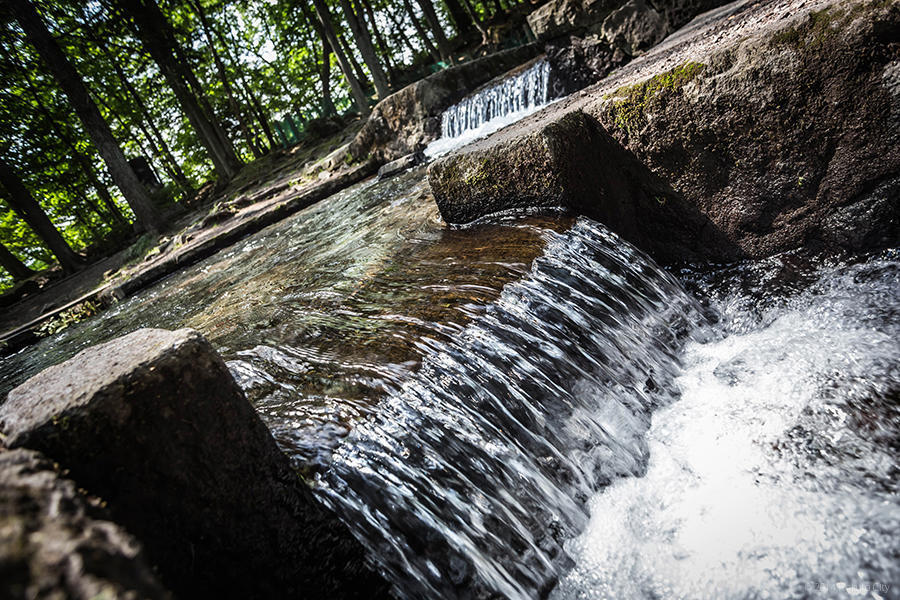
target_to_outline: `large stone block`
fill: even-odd
[[[434,163],[429,169],[429,181],[442,216],[448,223],[464,224],[488,215],[512,211],[560,208],[598,220],[611,229],[664,261],[694,257],[709,244],[708,221],[608,135],[595,119],[580,111],[573,111],[551,120],[536,119],[531,125],[511,128]]]
[[[109,521],[102,507],[79,491],[75,483],[61,477],[51,461],[36,452],[22,449],[9,451],[0,448],[0,597],[12,600],[39,598],[70,598],[74,600],[110,599],[164,599],[171,598],[149,566],[139,543],[119,526]]]
[[[107,501],[113,517],[141,540],[166,585],[181,597],[301,597],[305,598],[380,597],[386,593],[385,583],[365,567],[363,551],[336,517],[321,506],[295,472],[213,348],[196,331],[144,329],[84,351],[64,363],[45,370],[11,392],[0,410],[0,424],[8,446],[38,449],[64,466],[81,486]]]
[[[527,15],[527,21],[532,31],[539,40],[546,40],[576,32],[582,32],[594,25],[601,23],[609,13],[623,3],[623,0],[552,0]]]

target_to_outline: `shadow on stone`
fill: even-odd
[[[105,599],[131,598],[170,599],[170,595],[159,582],[149,565],[139,543],[119,526],[107,520],[105,511],[80,492],[74,482],[60,476],[52,462],[37,452],[21,449],[8,451],[0,447],[0,597],[10,599],[42,598]]]
[[[38,449],[68,469],[78,484],[107,501],[113,517],[141,540],[166,585],[181,597],[220,597],[387,598],[387,584],[366,567],[364,553],[342,523],[319,503],[291,466],[211,345],[196,331],[144,329],[86,350],[67,361],[42,372],[11,392],[0,410],[0,424],[8,446]]]

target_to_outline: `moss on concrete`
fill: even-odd
[[[686,85],[697,77],[706,69],[706,65],[696,62],[687,62],[668,71],[657,75],[641,83],[622,87],[609,96],[616,99],[612,104],[616,126],[626,129],[630,133],[638,129],[645,119],[645,112],[656,102],[666,95],[678,92]]]

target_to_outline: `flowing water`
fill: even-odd
[[[314,483],[319,497],[341,515],[402,598],[551,598],[555,600],[607,598],[900,598],[900,513],[897,452],[900,445],[900,257],[896,251],[838,261],[794,254],[726,267],[670,273],[595,222],[561,216],[535,216],[455,230],[442,225],[420,169],[392,180],[357,185],[260,232],[103,313],[0,362],[0,393],[86,347],[143,327],[195,327],[211,340],[286,452]],[[547,102],[547,65],[540,61],[515,77],[466,100],[445,114],[444,136],[430,151],[440,153]]]
[[[517,74],[503,80],[467,97],[457,104],[447,109],[442,116],[442,137],[427,146],[425,154],[432,158],[438,157],[477,139],[484,137],[535,112],[549,103],[550,99],[549,83],[550,75],[550,66],[546,60],[541,59],[530,67]]]
[[[96,317],[68,329],[14,355],[0,359],[0,397],[42,369],[69,358],[82,349],[144,327],[196,328],[214,344],[279,441],[301,468],[318,468],[348,429],[348,422],[365,413],[384,395],[395,389],[422,360],[421,340],[429,336],[451,336],[499,295],[504,284],[526,273],[533,258],[540,253],[549,234],[572,224],[568,217],[534,217],[458,230],[448,229],[441,221],[421,170],[388,181],[359,184],[258,233],[196,265],[174,275]]]

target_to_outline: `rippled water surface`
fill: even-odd
[[[723,267],[669,272],[598,224],[584,218],[529,217],[453,230],[441,224],[420,170],[386,182],[360,184],[261,232],[94,318],[0,362],[6,389],[89,345],[147,326],[197,328],[213,342],[296,465],[312,469],[318,495],[341,515],[402,598],[702,599],[713,598],[900,598],[900,511],[897,452],[900,445],[900,257],[896,251],[837,260],[793,254]]]
[[[319,460],[319,454],[345,432],[347,421],[364,412],[381,396],[398,385],[421,360],[423,343],[429,338],[451,335],[499,295],[502,285],[526,272],[551,231],[566,228],[572,221],[564,217],[539,217],[456,230],[448,228],[441,222],[421,169],[396,179],[357,185],[266,229],[143,292],[99,316],[0,361],[1,395],[48,365],[59,363],[85,347],[146,327],[195,327],[218,349],[283,446],[302,463]]]

